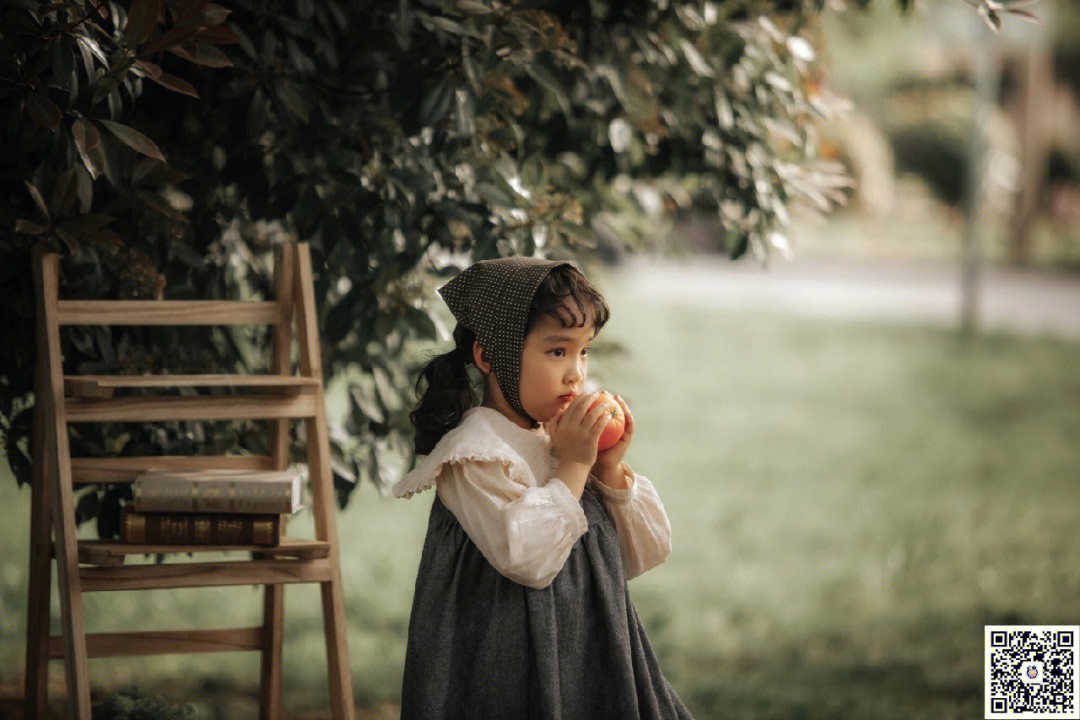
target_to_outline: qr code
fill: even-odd
[[[1080,681],[1080,666],[1077,662],[1078,641],[1080,625],[986,625],[985,629],[985,715],[986,719],[1009,718],[1080,718],[1080,706],[1078,702],[1078,685]]]

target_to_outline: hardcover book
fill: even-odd
[[[294,471],[265,471],[247,472],[225,471],[156,471],[139,474],[132,485],[133,498],[132,509],[138,512],[187,512],[257,514],[296,513],[302,506],[301,473]]]
[[[199,545],[256,545],[277,546],[284,518],[280,514],[164,513],[143,513],[122,509],[120,521],[120,538],[126,544]]]

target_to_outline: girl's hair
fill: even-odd
[[[408,415],[415,429],[415,454],[428,455],[444,434],[459,423],[465,411],[481,403],[468,371],[468,364],[474,364],[472,349],[477,335],[459,323],[453,331],[456,348],[430,360],[421,370],[414,387],[418,403]],[[583,327],[589,314],[593,316],[593,325],[597,334],[610,318],[609,307],[601,294],[575,266],[561,265],[552,269],[539,285],[532,299],[525,330],[526,336],[537,325],[543,315],[549,315],[559,321],[563,327]],[[580,312],[580,316],[569,308],[568,296]],[[426,380],[426,390],[421,389]]]

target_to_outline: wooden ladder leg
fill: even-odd
[[[328,582],[320,582],[332,717],[336,720],[355,720],[355,708],[347,650],[347,636],[336,522],[336,506],[330,462],[327,420],[322,375],[321,354],[314,297],[309,246],[305,242],[295,246],[295,314],[299,351],[300,374],[321,380],[316,392],[314,417],[305,419],[308,464],[316,538],[330,543],[328,559],[332,575]]]
[[[24,717],[28,720],[45,720],[47,711],[48,673],[52,565],[51,554],[52,529],[50,513],[51,503],[50,493],[51,473],[46,435],[48,431],[48,420],[45,410],[46,384],[40,361],[35,374],[35,406],[33,416],[32,452],[33,470],[30,515],[30,550],[25,684],[24,691]]]
[[[39,246],[34,255],[37,314],[37,356],[47,383],[43,407],[47,415],[48,454],[56,464],[51,476],[52,515],[55,544],[69,715],[72,720],[91,720],[91,711],[83,604],[79,572],[69,445],[68,440],[57,316],[58,288],[58,256]]]
[[[333,717],[345,720],[355,720],[355,703],[352,692],[351,676],[346,649],[346,627],[340,570],[336,567],[333,571],[333,579],[329,582],[320,583],[323,609],[324,628],[327,650],[329,687]]]
[[[279,720],[282,714],[281,694],[284,584],[264,585],[263,643],[262,648],[260,682],[260,720]],[[271,367],[275,375],[292,375],[291,350],[292,338],[294,253],[291,245],[281,245],[275,248],[274,279],[275,300],[278,304],[278,317],[272,328],[272,344]],[[274,459],[274,467],[279,470],[287,469],[290,458],[290,422],[287,418],[271,421],[271,436],[270,451]]]
[[[91,720],[91,712],[85,627],[81,586],[78,575],[77,550],[73,552],[58,552],[58,585],[63,633],[64,659],[69,717],[75,720]],[[56,543],[59,549],[65,542],[64,519],[58,503],[53,514],[54,527],[57,531]]]
[[[264,601],[263,640],[261,656],[260,691],[260,720],[279,720],[282,716],[281,694],[282,676],[282,640],[284,584],[269,584],[264,586]]]
[[[309,471],[314,475],[317,471],[322,476],[318,484],[322,491],[315,494],[313,500],[317,539],[330,540],[329,560],[332,574],[330,581],[320,583],[332,715],[335,719],[354,720],[355,708],[347,650],[347,633],[335,516],[336,508],[333,492],[328,453],[328,436],[325,413],[319,413],[317,417],[307,421],[307,435],[309,439]],[[323,408],[322,391],[320,387],[317,408]]]

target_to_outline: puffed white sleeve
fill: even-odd
[[[595,475],[590,475],[589,482],[598,493],[616,529],[620,542],[625,577],[628,581],[663,563],[671,553],[671,527],[666,512],[652,483],[644,476],[637,474],[624,463],[625,473],[629,486],[624,489],[614,489],[600,482]]]
[[[560,478],[553,477],[542,487],[528,487],[510,476],[508,462],[496,460],[470,460],[445,463],[436,486],[439,497],[459,521],[467,534],[484,556],[501,574],[514,581],[532,588],[541,589],[550,584],[564,565],[575,543],[588,529],[583,507]]]

